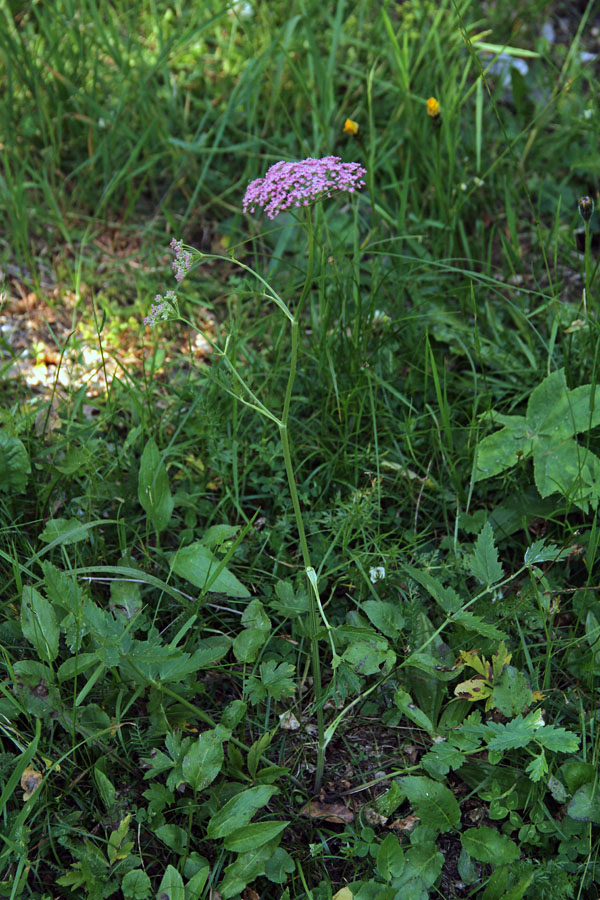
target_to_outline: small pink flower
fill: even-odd
[[[366,170],[357,163],[343,163],[340,158],[331,156],[318,159],[309,158],[295,162],[279,162],[270,167],[263,178],[256,179],[249,184],[243,202],[243,210],[253,213],[257,206],[264,209],[270,219],[291,207],[307,206],[323,196],[330,197],[333,193],[343,191],[351,193],[364,187]]]
[[[149,315],[144,318],[144,324],[152,328],[156,325],[159,320],[165,320],[178,316],[177,298],[175,292],[171,291],[167,291],[164,298],[159,293],[155,297],[155,301],[150,310]]]
[[[174,272],[176,280],[179,282],[183,281],[185,275],[191,266],[191,254],[183,248],[183,241],[173,238],[170,243],[170,248],[176,253],[175,258],[172,263],[172,268]]]

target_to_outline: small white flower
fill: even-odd
[[[386,575],[384,566],[378,566],[376,567],[371,567],[370,570],[369,575],[371,583],[374,584],[380,580],[384,580]]]
[[[589,108],[588,108],[583,111],[583,118],[587,120],[591,119],[593,115],[593,109]]]

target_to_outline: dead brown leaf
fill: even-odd
[[[409,815],[401,819],[397,819],[389,826],[392,830],[409,833],[412,832],[420,820],[418,816],[413,815]]]
[[[300,814],[306,817],[323,820],[334,823],[351,823],[354,819],[354,813],[341,803],[329,803],[313,800],[304,807]]]

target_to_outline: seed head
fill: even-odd
[[[351,193],[364,187],[364,177],[366,170],[357,163],[343,163],[340,158],[331,156],[318,159],[309,158],[295,162],[279,162],[270,167],[263,178],[256,179],[249,184],[243,200],[243,210],[253,213],[257,206],[263,208],[269,218],[273,219],[278,214],[292,207],[308,206],[321,197],[330,197],[335,192],[343,191]]]
[[[578,204],[579,212],[585,222],[589,221],[594,211],[594,203],[592,199],[588,196],[584,196],[579,199]]]

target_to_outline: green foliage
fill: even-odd
[[[0,130],[4,136],[0,202],[6,238],[0,245],[0,541],[1,593],[0,790],[3,814],[0,896],[38,900],[60,897],[191,900],[261,896],[295,900],[416,900],[467,895],[488,900],[596,900],[600,883],[597,696],[600,641],[598,488],[599,472],[597,214],[580,234],[576,198],[592,191],[600,133],[597,74],[583,53],[595,53],[592,3],[580,14],[525,0],[514,15],[502,4],[409,0],[397,4],[291,2],[86,4],[5,3],[0,10]],[[366,189],[352,196],[331,196],[313,208],[308,246],[303,209],[272,221],[241,212],[245,187],[275,161],[330,154],[366,166]],[[184,323],[141,324],[156,291],[169,289],[171,236],[206,253],[177,289]],[[319,746],[325,752],[322,791],[314,791]],[[283,310],[299,317],[296,330],[281,326]],[[426,112],[433,94],[442,110],[434,121]],[[343,132],[346,117],[359,123],[356,135]]]

